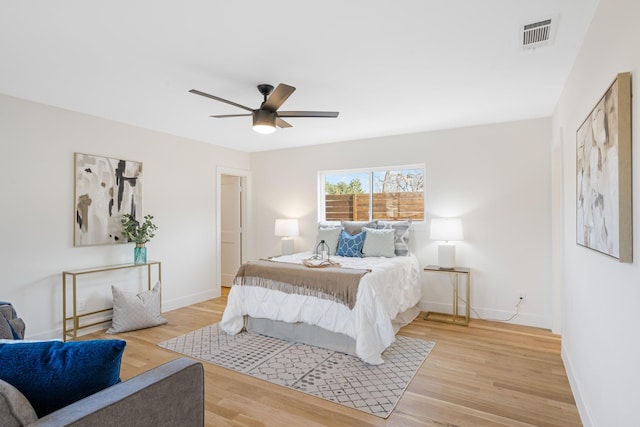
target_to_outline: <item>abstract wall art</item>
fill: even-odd
[[[577,244],[581,245],[627,263],[632,262],[632,240],[631,145],[631,82],[629,73],[620,73],[577,131],[576,171],[577,219]]]
[[[122,235],[122,226],[121,219],[124,214],[128,213],[137,218],[141,214],[142,198],[142,184],[143,170],[142,163],[138,162],[80,153],[75,153],[75,197],[74,246],[83,246],[122,243],[126,243],[126,239]]]

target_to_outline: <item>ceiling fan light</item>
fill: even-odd
[[[259,133],[264,134],[269,134],[275,132],[276,128],[276,116],[274,112],[263,110],[257,110],[253,112],[253,130]]]
[[[274,133],[276,129],[270,125],[253,125],[253,130],[261,134],[269,134]]]

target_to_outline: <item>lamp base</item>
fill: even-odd
[[[438,244],[438,266],[442,269],[455,269],[455,246],[448,244]]]
[[[290,255],[294,253],[294,239],[289,237],[289,238],[286,237],[281,239],[281,251],[282,255]]]

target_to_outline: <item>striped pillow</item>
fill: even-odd
[[[395,222],[387,221],[378,221],[377,226],[377,230],[383,229],[387,230],[389,229],[394,230],[394,251],[397,256],[405,256],[409,254],[409,243],[411,220],[407,220],[405,221],[399,221]]]

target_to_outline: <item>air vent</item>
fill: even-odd
[[[552,30],[552,19],[547,19],[545,20],[525,25],[524,24],[522,38],[522,49],[533,49],[544,46],[550,43]]]

